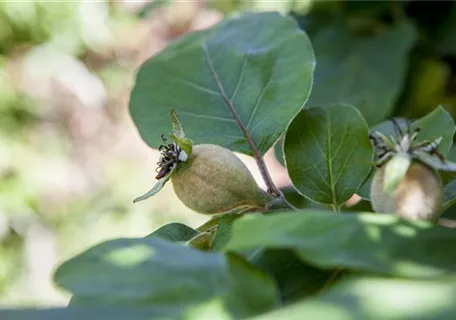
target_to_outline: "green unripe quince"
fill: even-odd
[[[192,154],[186,162],[180,163],[171,177],[174,190],[179,199],[189,208],[197,212],[207,214],[217,214],[229,212],[239,208],[251,209],[262,211],[266,210],[266,195],[264,191],[259,188],[251,173],[241,160],[231,151],[220,146],[209,144],[193,145]]]
[[[428,166],[418,161],[414,160],[408,169],[404,177],[391,194],[385,193],[384,186],[385,166],[378,169],[373,179],[371,186],[371,201],[374,211],[385,213],[394,213],[405,219],[414,220],[426,220],[436,222],[442,212],[443,192],[442,182],[437,172]]]

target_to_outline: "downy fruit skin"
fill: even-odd
[[[424,220],[436,222],[441,214],[443,198],[443,188],[441,179],[437,172],[433,169],[415,160],[412,163],[403,179],[398,185],[394,191],[389,195],[384,192],[384,183],[385,165],[378,169],[373,179],[371,186],[371,200],[372,206],[375,212],[390,213],[394,213],[405,219],[414,220]]]
[[[241,207],[252,209],[264,210],[266,206],[266,199],[265,192],[259,188],[251,173],[241,160],[231,151],[220,146],[209,144],[202,144],[200,145],[194,145],[191,156],[186,162],[179,164],[171,178],[174,190],[179,199],[189,208],[197,212],[205,214],[216,214],[229,212]]]

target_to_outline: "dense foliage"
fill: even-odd
[[[374,151],[369,141],[369,131],[373,129],[389,134],[392,130],[387,118],[391,116],[412,118],[421,129],[418,141],[442,139],[438,151],[452,159],[455,111],[453,86],[455,79],[452,17],[456,14],[456,5],[451,2],[438,5],[433,17],[426,5],[415,2],[316,2],[308,14],[246,13],[229,17],[215,27],[183,36],[141,66],[130,99],[131,115],[143,140],[155,149],[161,144],[160,134],[171,132],[170,109],[176,110],[186,134],[195,144],[212,143],[249,155],[256,155],[251,141],[261,155],[275,147],[277,158],[285,164],[295,189],[283,191],[288,201],[300,208],[254,213],[217,215],[196,230],[180,223],[167,224],[146,237],[116,239],[98,244],[63,263],[55,273],[55,282],[73,295],[68,308],[43,311],[0,311],[0,316],[10,319],[46,319],[52,317],[99,319],[240,319],[301,319],[306,317],[320,319],[451,319],[455,311],[453,298],[456,293],[456,256],[452,253],[456,238],[455,230],[428,222],[404,220],[390,213],[374,214],[370,206],[369,187],[373,171]],[[445,188],[444,217],[451,217],[456,195],[451,173],[441,173]],[[351,208],[346,202],[356,194],[364,199]]]

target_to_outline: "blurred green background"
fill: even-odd
[[[158,154],[143,143],[130,119],[127,107],[135,70],[145,59],[162,48],[171,40],[183,32],[217,22],[221,16],[219,12],[206,9],[206,5],[197,1],[179,4],[163,4],[149,8],[147,3],[109,2],[44,2],[0,2],[0,304],[4,306],[49,305],[66,304],[67,298],[53,287],[51,280],[53,270],[61,261],[102,240],[119,237],[144,236],[165,223],[175,221],[196,225],[208,219],[187,210],[174,196],[171,188],[167,187],[158,199],[133,205],[132,200],[153,185]]]
[[[65,305],[68,297],[54,287],[51,280],[53,270],[63,260],[103,240],[119,237],[144,236],[165,223],[179,221],[195,227],[208,219],[185,208],[174,195],[169,185],[158,198],[133,205],[132,200],[153,186],[158,152],[148,148],[140,138],[128,113],[128,101],[136,70],[142,62],[165,47],[169,42],[188,32],[212,26],[230,12],[246,10],[274,10],[293,15],[312,38],[322,26],[344,24],[364,36],[371,36],[396,19],[407,18],[413,23],[418,35],[404,67],[405,74],[392,108],[392,116],[422,117],[441,103],[455,117],[456,111],[456,9],[454,2],[382,1],[168,1],[157,0],[145,2],[112,1],[74,2],[0,2],[0,306]],[[271,154],[266,156],[274,178],[280,187],[289,184],[288,176]],[[251,159],[242,156],[261,185],[261,180]]]

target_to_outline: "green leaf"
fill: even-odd
[[[456,198],[456,177],[449,182],[449,183],[444,186],[444,207],[448,207],[451,202]]]
[[[328,203],[338,206],[350,198],[358,189],[370,171],[373,159],[373,150],[368,137],[368,127],[359,111],[352,106],[340,104],[321,108],[313,108],[301,111],[290,124],[285,138],[284,147],[285,158],[289,175],[296,189],[304,196],[314,201],[322,203]]]
[[[133,204],[134,203],[145,200],[155,195],[156,194],[164,187],[166,183],[170,178],[172,174],[175,170],[177,166],[174,166],[171,170],[171,171],[167,173],[164,177],[160,178],[151,190],[133,200]]]
[[[196,228],[197,231],[199,232],[203,232],[210,231],[216,229],[217,226],[220,220],[223,216],[223,214],[219,215],[215,215],[215,217],[211,217],[208,221]]]
[[[144,238],[153,237],[159,237],[169,241],[177,242],[181,242],[188,241],[198,234],[199,232],[181,223],[171,223],[161,227]]]
[[[432,281],[421,280],[393,279],[366,276],[360,277],[353,276],[348,278],[317,297],[300,301],[296,303],[250,319],[254,320],[279,319],[295,320],[308,319],[336,319],[340,320],[363,319],[390,320],[427,320],[452,320],[456,311],[454,300],[456,293],[456,279]]]
[[[274,149],[275,157],[279,162],[281,165],[285,166],[285,163],[283,151],[283,137],[281,137],[276,143],[274,146]]]
[[[383,189],[386,194],[392,194],[396,188],[405,176],[412,161],[411,157],[407,154],[402,152],[397,154],[386,163],[385,167],[384,180],[384,184]]]
[[[133,200],[134,203],[145,200],[151,197],[159,192],[164,186],[167,179],[166,180],[164,176],[163,178],[159,179],[152,189],[147,192],[144,194],[138,197]]]
[[[453,178],[451,181],[444,186],[444,201],[443,205],[444,211],[442,215],[443,219],[444,218],[456,219],[456,206],[453,205],[456,203],[456,178]]]
[[[127,319],[132,320],[169,319],[178,319],[181,315],[177,309],[156,307],[158,308],[136,307],[122,307],[111,306],[107,307],[77,307],[63,308],[41,309],[30,309],[0,310],[0,319],[11,320],[82,320],[123,320]]]
[[[416,140],[417,142],[426,140],[433,141],[442,136],[442,140],[438,147],[438,151],[444,155],[447,155],[449,152],[453,143],[453,137],[455,133],[456,128],[455,123],[452,117],[442,106],[439,106],[431,112],[425,116],[412,123],[412,129],[420,128],[421,130]]]
[[[357,35],[346,26],[338,24],[328,25],[320,29],[312,38],[318,63],[316,67],[312,91],[307,106],[320,106],[335,103],[347,103],[358,107],[369,124],[375,124],[382,120],[390,113],[403,84],[407,68],[408,55],[416,39],[416,33],[411,23],[402,22],[378,32],[375,36]]]
[[[155,184],[153,188],[144,194],[138,197],[133,200],[134,203],[145,200],[151,197],[159,192],[164,186],[166,181],[164,177],[160,179],[159,179],[157,183]]]
[[[362,198],[366,200],[370,201],[370,191],[372,180],[375,174],[376,170],[376,169],[374,166],[370,171],[368,175],[357,191],[356,194],[360,196]]]
[[[141,66],[130,98],[130,110],[134,121],[142,137],[150,146],[155,147],[160,144],[160,133],[169,131],[169,113],[171,108],[175,109],[185,127],[186,134],[195,144],[206,143],[217,144],[239,152],[254,155],[239,123],[246,128],[260,152],[264,154],[276,141],[286,128],[292,117],[302,108],[308,97],[311,88],[315,60],[311,44],[305,33],[300,30],[293,19],[276,13],[247,13],[229,18],[209,30],[192,33],[179,39],[157,55],[150,59]]]
[[[420,161],[437,170],[445,171],[450,172],[456,172],[456,163],[450,161],[445,159],[445,160],[440,159],[437,155],[430,155],[429,153],[423,152],[417,152],[418,156],[418,158]]]
[[[209,251],[212,242],[213,236],[214,235],[210,232],[201,232],[187,242],[186,245],[190,246],[190,247],[205,251]]]
[[[426,140],[431,141],[441,138],[441,142],[438,146],[438,151],[443,155],[448,155],[453,144],[453,139],[456,129],[455,123],[453,117],[441,106],[439,106],[427,115],[421,118],[412,124],[412,129],[421,128],[417,141],[422,141]],[[456,163],[452,162],[447,159],[446,161],[442,162],[440,158],[435,155],[423,154],[423,153],[419,156],[419,160],[438,170],[450,172],[456,172]]]
[[[211,251],[218,251],[222,249],[231,237],[231,231],[232,225],[236,220],[242,216],[242,215],[234,213],[236,214],[225,214],[220,218],[215,234],[211,247]]]
[[[277,298],[273,281],[260,271],[254,268],[239,257],[231,254],[226,256],[219,253],[207,253],[155,237],[138,239],[118,239],[102,243],[60,265],[55,275],[55,282],[75,295],[71,305],[146,306],[168,308],[173,308],[183,313],[213,301],[218,301],[223,312],[239,318],[264,312],[276,306]]]
[[[288,302],[314,294],[323,288],[333,271],[322,270],[309,265],[301,261],[292,250],[265,249],[252,256],[248,261],[256,267],[271,275],[275,280],[279,288],[283,302]]]
[[[265,215],[251,215],[245,216],[234,223],[232,231],[232,237],[225,250],[246,250],[260,247],[275,248],[279,249],[284,248],[294,249],[300,258],[314,265],[326,268],[341,267],[356,270],[374,272],[390,275],[412,277],[437,277],[449,274],[456,274],[456,257],[453,253],[453,249],[456,245],[456,234],[454,230],[434,225],[424,221],[411,221],[401,220],[398,216],[387,214],[368,214],[338,213],[319,211],[304,210],[299,212],[281,213]]]
[[[181,149],[185,151],[188,157],[191,155],[192,151],[192,141],[186,137],[182,126],[177,115],[173,109],[171,111],[171,118],[173,130],[172,134],[170,135],[174,141]]]
[[[295,207],[299,209],[303,209],[308,207],[309,205],[309,200],[301,195],[293,186],[288,186],[281,189],[281,190],[287,201]]]

